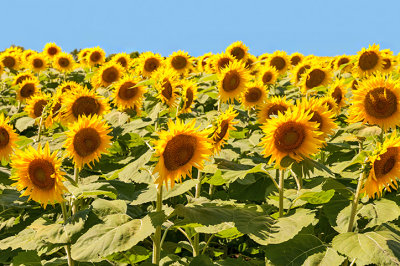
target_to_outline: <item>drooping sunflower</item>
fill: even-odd
[[[61,48],[54,43],[47,43],[44,48],[43,51],[44,54],[50,59],[54,58],[54,57],[60,53],[61,53]]]
[[[168,67],[174,70],[178,73],[181,74],[185,74],[189,72],[192,67],[192,59],[187,52],[185,52],[180,50],[176,52],[174,52],[167,58],[166,63]]]
[[[67,138],[65,146],[68,156],[72,158],[76,167],[80,170],[86,163],[91,169],[90,162],[98,161],[102,154],[106,153],[108,148],[111,147],[111,138],[108,134],[111,130],[109,126],[99,116],[95,115],[87,117],[83,115],[74,123],[70,125],[70,130],[66,132]]]
[[[98,69],[93,77],[91,82],[94,88],[105,87],[106,87],[110,85],[115,82],[119,81],[123,74],[124,69],[119,63],[113,62],[112,61],[105,64],[103,65]]]
[[[304,59],[303,61],[296,66],[291,70],[292,75],[291,79],[291,83],[295,85],[299,85],[304,73],[309,69],[311,68],[311,64],[309,60]]]
[[[310,90],[316,87],[322,86],[326,86],[331,80],[332,73],[331,72],[328,68],[324,68],[318,65],[314,65],[304,73],[301,80],[301,88],[303,93],[307,93]]]
[[[226,67],[222,71],[219,75],[219,84],[218,82],[219,94],[220,100],[223,102],[232,101],[235,99],[239,99],[244,89],[247,82],[249,81],[250,77],[249,71],[245,67],[245,66],[242,62],[235,60]]]
[[[200,72],[207,72],[206,66],[208,61],[210,61],[212,57],[212,53],[207,53],[203,55],[198,59],[198,62],[197,67]]]
[[[392,133],[391,137],[386,139],[383,144],[379,143],[378,144],[373,156],[370,157],[369,160],[371,162],[372,168],[369,173],[369,175],[361,191],[362,193],[366,193],[369,198],[381,197],[383,189],[385,188],[391,193],[391,188],[397,190],[398,187],[396,179],[400,176],[400,139],[396,133]]]
[[[18,191],[25,190],[21,196],[29,196],[29,198],[41,204],[45,209],[48,203],[53,204],[63,202],[63,194],[69,191],[67,189],[63,184],[65,174],[61,169],[61,160],[57,158],[57,151],[50,153],[49,145],[47,142],[42,149],[40,142],[37,151],[31,146],[24,150],[16,150],[15,154],[12,156],[11,165],[14,170],[14,174],[9,178],[18,182],[11,185],[16,187]]]
[[[260,123],[264,123],[268,120],[272,118],[272,116],[277,116],[279,112],[280,113],[285,113],[293,104],[286,99],[286,97],[282,97],[274,96],[266,100],[265,104],[263,104],[260,108],[258,112],[258,122]]]
[[[337,126],[334,121],[335,115],[333,112],[329,111],[328,106],[324,104],[321,100],[316,98],[312,98],[308,99],[303,98],[297,105],[300,109],[301,107],[305,112],[309,112],[312,116],[310,120],[312,122],[318,122],[318,130],[323,133],[319,136],[321,139],[325,139],[329,135],[333,134],[334,130],[338,127]]]
[[[213,64],[212,62],[213,70],[217,73],[221,73],[224,69],[228,67],[229,64],[234,62],[235,60],[235,59],[232,55],[225,53],[221,53],[223,54],[217,54],[213,56]]]
[[[145,77],[149,77],[156,71],[161,67],[163,66],[163,59],[160,54],[155,54],[151,52],[144,52],[146,53],[142,53],[139,57],[138,64],[138,69],[140,74]]]
[[[11,125],[9,125],[9,118],[4,116],[3,112],[1,115],[0,113],[0,159],[3,160],[8,161],[9,158],[16,146],[16,142],[18,138],[18,136],[13,129]]]
[[[4,52],[0,54],[0,61],[4,67],[8,68],[9,69],[17,70],[20,68],[21,64],[21,60],[19,54],[10,52]]]
[[[304,55],[298,52],[296,52],[290,55],[290,62],[292,66],[296,66],[304,60]]]
[[[78,59],[79,63],[83,66],[87,66],[88,65],[88,61],[87,56],[89,53],[91,49],[89,48],[85,48],[81,50],[80,50],[78,54]]]
[[[119,81],[113,85],[114,89],[113,95],[114,99],[113,101],[119,110],[123,110],[131,108],[134,109],[136,105],[139,109],[142,105],[142,100],[143,96],[147,89],[143,86],[137,85],[141,80],[141,79],[133,77],[134,76],[127,75]]]
[[[362,77],[370,75],[381,71],[383,67],[382,53],[379,50],[379,45],[370,45],[368,49],[363,48],[362,50],[358,52],[356,65],[355,67],[358,74],[358,75]]]
[[[17,99],[20,101],[24,101],[30,98],[36,93],[41,90],[38,88],[39,82],[37,79],[30,79],[30,78],[22,81],[19,85],[19,87],[17,91]]]
[[[37,54],[37,52],[33,50],[29,49],[26,50],[24,50],[21,56],[21,61],[23,62],[24,66],[25,66],[27,62],[29,62],[30,55],[31,56],[35,54]]]
[[[37,93],[29,99],[27,101],[27,105],[25,106],[25,110],[28,114],[30,117],[35,119],[42,116],[42,113],[45,107],[48,103],[50,98],[47,94]]]
[[[64,52],[61,52],[54,56],[53,67],[61,72],[69,72],[75,69],[75,61],[72,55]]]
[[[377,125],[384,129],[395,128],[399,125],[400,117],[400,108],[399,104],[400,98],[400,88],[397,81],[390,77],[386,79],[384,76],[369,76],[368,78],[359,82],[358,89],[353,92],[352,104],[349,109],[349,122],[356,122],[361,121],[373,125]]]
[[[28,79],[37,80],[37,78],[33,73],[29,71],[24,71],[26,72],[20,72],[14,77],[12,85],[15,86],[21,84],[23,81]]]
[[[383,59],[382,71],[380,72],[387,73],[391,73],[394,69],[397,62],[396,61],[394,55],[393,57],[393,52],[388,49],[384,49],[386,50],[382,50],[382,61]]]
[[[276,165],[280,167],[280,162],[287,155],[298,162],[304,159],[302,157],[308,157],[318,152],[324,142],[318,137],[322,134],[318,129],[318,123],[314,122],[309,122],[313,115],[308,112],[304,112],[301,108],[294,107],[287,110],[285,114],[279,113],[277,118],[271,119],[261,127],[265,135],[261,140],[260,144],[264,149],[261,153],[266,157],[271,156],[269,162],[270,164],[276,161]]]
[[[342,106],[343,108],[346,104],[346,98],[347,88],[345,84],[344,85],[344,80],[340,79],[336,79],[331,85],[329,90],[328,93],[336,102],[336,105],[337,103],[339,110]]]
[[[275,68],[278,72],[281,75],[285,73],[288,68],[290,64],[288,55],[283,51],[275,51],[273,54],[268,57],[268,60],[267,65],[271,67],[275,67]]]
[[[87,116],[96,115],[101,116],[109,110],[109,106],[106,100],[95,92],[84,88],[78,93],[72,93],[66,95],[62,102],[63,105],[62,110],[62,121],[66,123],[77,121],[79,117],[83,115]]]
[[[246,88],[242,96],[241,101],[245,108],[250,109],[253,107],[257,106],[265,102],[267,95],[267,89],[264,84],[260,81],[256,82],[249,82],[246,86]]]
[[[38,53],[31,55],[29,58],[29,60],[26,65],[27,68],[35,72],[39,72],[45,70],[47,67],[48,62],[46,57],[44,54],[40,53]]]
[[[185,80],[181,82],[183,105],[183,106],[180,111],[180,113],[189,113],[191,112],[191,108],[196,98],[197,92],[197,85],[195,82],[187,80]]]
[[[275,84],[276,81],[279,75],[278,71],[273,67],[271,67],[267,65],[264,66],[259,69],[259,70],[257,74],[257,78],[265,85]]]
[[[176,181],[180,181],[188,175],[191,179],[192,167],[195,167],[202,171],[204,164],[204,160],[207,160],[212,154],[212,146],[207,136],[208,131],[199,131],[195,126],[195,118],[190,123],[185,124],[178,119],[174,125],[173,120],[169,120],[168,125],[169,131],[163,131],[159,132],[159,140],[155,141],[155,146],[156,154],[159,158],[158,162],[154,169],[153,174],[158,173],[158,178],[154,181],[160,186],[164,185],[173,187]]]
[[[131,59],[129,55],[125,53],[121,53],[117,54],[112,57],[112,61],[120,64],[125,70],[129,68],[131,64],[132,59]]]
[[[226,53],[231,55],[237,60],[241,60],[245,61],[247,55],[248,49],[248,47],[244,45],[241,41],[238,41],[233,43],[226,48]]]
[[[171,107],[175,106],[176,104],[177,95],[179,82],[175,71],[169,68],[164,67],[160,69],[154,74],[154,78],[156,81],[154,85],[155,88],[158,92],[157,97],[164,103]]]
[[[238,123],[233,121],[236,117],[238,114],[233,108],[233,106],[230,106],[226,111],[219,116],[217,120],[215,125],[213,127],[209,129],[208,138],[211,140],[212,144],[212,148],[213,154],[218,154],[221,150],[222,146],[225,145],[226,141],[229,139],[230,133],[231,130],[235,130],[237,129],[233,126]]]
[[[86,60],[88,65],[90,66],[101,65],[105,60],[105,54],[104,50],[99,47],[95,47],[90,49],[85,57]]]

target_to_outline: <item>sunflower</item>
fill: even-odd
[[[182,89],[182,92],[183,106],[181,110],[180,109],[180,113],[189,113],[191,112],[191,108],[196,98],[197,92],[197,85],[195,82],[186,80],[184,82],[183,80],[181,85]]]
[[[72,55],[67,53],[61,52],[54,57],[53,66],[53,67],[61,72],[69,72],[75,69],[75,61]]]
[[[300,53],[296,52],[290,55],[290,62],[292,66],[296,66],[304,60],[304,55]]]
[[[383,76],[371,76],[360,82],[357,90],[353,92],[353,100],[352,98],[353,105],[350,106],[349,111],[350,116],[348,121],[353,122],[363,121],[365,123],[379,125],[382,129],[395,128],[399,125],[400,117],[400,108],[399,104],[400,98],[400,89],[398,83],[390,77],[387,79]]]
[[[357,90],[358,88],[358,79],[354,78],[351,83],[351,86],[350,86],[352,90]]]
[[[279,75],[278,71],[273,67],[271,67],[267,65],[261,67],[258,72],[257,75],[258,79],[265,85],[275,84]]]
[[[256,66],[255,61],[256,63],[257,59],[254,55],[250,54],[248,54],[245,59],[241,60],[245,62],[245,65],[246,69],[251,70],[249,71],[254,71]]]
[[[89,53],[91,49],[89,48],[85,48],[81,50],[80,50],[78,54],[78,60],[81,65],[84,66],[88,65],[88,61],[87,56]]]
[[[1,114],[0,115],[0,158],[2,161],[5,160],[7,161],[12,153],[16,146],[16,142],[18,138],[18,136],[13,129],[9,123],[9,119],[8,117],[6,118],[3,113]]]
[[[272,55],[268,53],[264,53],[264,54],[258,56],[258,60],[260,61],[260,65],[264,66],[264,64],[265,66],[267,62],[269,57]]]
[[[163,59],[160,54],[155,54],[151,52],[144,52],[146,53],[142,53],[139,57],[138,64],[138,69],[140,74],[145,77],[149,77],[156,71],[161,67],[163,66]]]
[[[221,150],[222,146],[225,145],[226,142],[229,138],[229,132],[232,130],[236,130],[234,126],[234,125],[238,123],[239,122],[233,122],[233,118],[234,120],[238,114],[233,108],[231,105],[226,111],[219,116],[216,123],[213,127],[209,129],[208,137],[211,141],[213,146],[212,148],[213,154],[218,154]]]
[[[158,173],[158,177],[155,181],[160,187],[165,183],[166,187],[170,186],[173,187],[176,180],[180,181],[188,175],[191,179],[192,167],[195,167],[202,171],[204,164],[204,160],[207,160],[212,154],[212,146],[209,139],[207,137],[207,131],[198,131],[198,128],[195,128],[195,119],[186,125],[178,119],[177,120],[175,125],[172,120],[169,120],[168,125],[169,131],[163,131],[159,132],[159,140],[155,141],[155,145],[156,155],[159,159],[157,164],[154,169],[153,174]]]
[[[37,77],[30,71],[26,71],[24,72],[20,72],[14,77],[12,85],[15,86],[20,84],[25,80],[29,79],[33,80],[37,80],[39,82],[37,79]]]
[[[328,95],[332,97],[336,102],[336,105],[337,103],[339,109],[344,106],[346,105],[346,98],[345,96],[347,92],[347,88],[345,84],[344,85],[344,80],[340,79],[336,79],[334,83],[333,84],[332,83],[328,92]]]
[[[82,85],[79,84],[73,81],[64,81],[64,82],[60,84],[57,88],[57,91],[61,91],[61,93],[66,93],[71,94],[69,93],[74,93],[78,92],[78,93],[83,89]]]
[[[178,50],[180,51],[174,52],[166,59],[167,66],[174,70],[178,73],[181,74],[185,74],[189,72],[192,67],[192,61],[193,61],[186,51],[185,52]]]
[[[324,139],[329,135],[333,134],[334,130],[338,127],[337,126],[334,121],[335,115],[333,112],[329,111],[328,106],[324,104],[322,100],[315,98],[310,98],[308,101],[304,98],[296,105],[304,110],[303,112],[309,112],[312,116],[309,121],[318,123],[318,130],[322,132],[322,135],[318,136],[322,139]]]
[[[301,80],[301,84],[302,92],[306,93],[310,90],[316,87],[322,86],[326,86],[331,80],[331,76],[332,74],[330,70],[326,68],[321,67],[317,65],[314,65],[304,73]]]
[[[52,97],[50,101],[49,113],[45,121],[45,127],[47,128],[51,127],[54,123],[55,122],[60,122],[61,120],[61,113],[62,101],[63,93],[61,90],[57,90],[56,92]]]
[[[363,77],[369,75],[373,73],[376,73],[381,71],[383,67],[383,62],[381,53],[379,50],[379,45],[375,45],[371,46],[371,44],[368,49],[363,48],[358,54],[356,58],[357,59],[356,66],[356,70],[359,76]]]
[[[207,53],[205,54],[198,59],[198,62],[197,67],[200,72],[207,72],[206,69],[207,62],[211,60],[212,56],[212,53]]]
[[[284,74],[288,68],[290,63],[289,62],[289,58],[286,53],[287,52],[281,51],[275,51],[268,59],[267,65],[271,67],[275,67],[279,74]]]
[[[19,54],[11,52],[4,52],[0,54],[0,61],[4,67],[8,68],[9,69],[17,70],[20,68],[21,64],[21,62]]]
[[[39,72],[45,70],[47,67],[47,59],[45,55],[41,53],[36,53],[38,54],[34,54],[29,57],[29,60],[26,65],[27,68],[35,72]]]
[[[112,57],[112,61],[116,63],[119,63],[125,70],[129,68],[131,64],[132,59],[131,59],[129,55],[125,53],[120,53],[118,54],[117,54]]]
[[[262,104],[265,100],[267,96],[267,89],[264,84],[260,81],[256,82],[251,82],[247,83],[246,88],[243,94],[242,95],[241,101],[245,108],[250,109],[258,105]]]
[[[77,121],[79,117],[83,115],[87,116],[94,115],[102,116],[103,114],[109,110],[109,106],[106,100],[102,96],[98,95],[93,91],[83,88],[79,93],[75,93],[67,94],[62,102],[63,106],[61,111],[62,113],[62,121],[67,123]]]
[[[47,43],[44,48],[43,51],[44,54],[50,59],[54,58],[54,57],[60,53],[61,53],[61,48],[54,43]]]
[[[265,103],[261,106],[258,112],[258,119],[259,123],[265,123],[274,116],[278,116],[278,113],[282,113],[284,114],[293,104],[286,99],[286,97],[282,97],[274,96],[268,99],[267,99]]]
[[[234,57],[232,55],[224,53],[220,54],[217,54],[213,56],[213,63],[212,63],[214,71],[217,73],[221,73],[224,69],[228,67],[229,64],[235,61],[236,61]]]
[[[29,78],[24,80],[19,84],[19,88],[17,91],[17,98],[19,101],[23,101],[30,98],[36,93],[41,90],[38,88],[39,82],[37,79],[33,79]]]
[[[244,45],[241,41],[238,41],[233,43],[226,48],[226,53],[231,55],[237,60],[241,60],[245,61],[246,58],[248,54],[248,47]]]
[[[18,191],[25,189],[21,196],[29,196],[28,200],[31,199],[38,202],[46,208],[47,204],[59,203],[64,201],[63,196],[64,193],[69,192],[63,184],[65,174],[61,169],[61,160],[57,158],[57,151],[50,153],[49,145],[47,142],[44,148],[42,148],[40,142],[37,151],[31,146],[24,150],[17,150],[13,156],[11,165],[14,170],[13,176],[9,177],[17,182],[11,185],[16,187]]]
[[[292,75],[291,82],[292,84],[296,85],[300,84],[301,78],[302,80],[303,75],[307,70],[311,68],[311,64],[309,60],[304,59],[303,61],[296,66],[291,71]]]
[[[394,70],[396,63],[395,57],[393,56],[393,52],[387,49],[383,50],[382,51],[382,58],[383,62],[382,71],[380,72],[386,73],[390,73]]]
[[[354,65],[349,63],[352,61],[352,57],[347,55],[341,55],[343,56],[339,56],[334,60],[333,65],[334,63],[333,68],[335,70],[339,70],[342,65],[346,65],[341,70],[341,72],[350,72],[353,66]]]
[[[1,74],[2,74],[4,70],[4,67],[1,63],[0,65],[0,80],[1,78]]]
[[[24,50],[21,56],[21,60],[25,66],[27,62],[29,62],[30,55],[31,56],[37,54],[37,52],[33,50],[29,49],[25,50]]]
[[[379,143],[378,144],[373,156],[370,157],[369,160],[371,162],[372,168],[366,181],[361,192],[367,194],[369,198],[375,198],[375,194],[379,197],[381,197],[384,188],[390,192],[391,192],[390,186],[391,187],[396,190],[398,186],[396,180],[400,175],[400,139],[396,133],[392,133],[391,137],[386,139],[383,144]]]
[[[111,147],[111,138],[108,134],[111,130],[110,128],[99,116],[95,115],[87,117],[85,115],[79,117],[79,119],[74,123],[70,125],[70,131],[66,132],[67,138],[65,145],[68,156],[72,158],[77,168],[80,169],[86,164],[91,168],[90,163],[95,161],[99,161],[100,155],[106,153],[108,148]]]
[[[105,60],[105,54],[104,50],[99,47],[95,47],[90,49],[85,57],[86,61],[87,59],[87,64],[92,67],[96,65],[101,65]]]
[[[98,88],[102,86],[106,87],[110,85],[115,82],[119,81],[123,74],[124,69],[119,63],[113,62],[107,62],[109,63],[105,64],[98,69],[92,79],[92,84],[94,88]]]
[[[154,74],[154,78],[157,82],[153,85],[158,92],[158,93],[157,97],[164,103],[165,103],[170,107],[172,107],[176,105],[177,93],[177,88],[179,84],[179,82],[175,71],[169,68],[164,67],[160,69]]]
[[[309,122],[313,115],[308,112],[304,112],[301,108],[290,108],[283,114],[278,112],[278,117],[271,119],[261,127],[265,135],[261,140],[260,144],[264,149],[261,153],[266,157],[271,156],[269,162],[270,164],[275,161],[278,166],[284,157],[288,156],[297,161],[297,162],[302,161],[304,157],[308,157],[318,152],[324,142],[318,137],[322,134],[318,129],[318,123],[314,122]]]
[[[227,67],[223,69],[219,76],[219,94],[221,101],[225,102],[228,101],[232,101],[236,98],[238,99],[242,93],[244,89],[246,84],[250,79],[250,75],[244,64],[236,60],[228,65]]]
[[[113,85],[114,89],[114,94],[113,92],[115,106],[116,105],[119,110],[129,109],[130,108],[134,109],[135,106],[140,107],[142,106],[142,100],[143,96],[147,89],[143,86],[137,86],[141,79],[128,75]]]
[[[27,105],[25,106],[25,110],[31,118],[36,118],[41,117],[44,109],[48,103],[49,101],[49,96],[45,94],[39,93],[37,93],[29,99],[27,101]]]
[[[322,105],[325,105],[331,113],[338,114],[340,112],[340,108],[337,103],[336,99],[329,95],[328,95],[320,98],[319,99]]]

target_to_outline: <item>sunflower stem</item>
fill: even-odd
[[[348,227],[347,232],[352,232],[353,230],[354,222],[357,211],[358,204],[360,195],[360,193],[366,173],[365,168],[363,167],[359,178],[356,190],[352,203],[351,212]]]
[[[153,252],[152,263],[158,265],[159,265],[160,259],[161,245],[161,225],[158,225],[154,234],[153,241]],[[161,212],[162,210],[162,186],[158,186],[157,189],[157,193],[156,210],[157,212]]]
[[[37,142],[40,142],[42,130],[43,116],[41,116],[40,119],[38,131],[38,138]]]
[[[74,265],[74,261],[72,260],[71,253],[71,249],[70,245],[66,245],[65,248],[65,249],[67,256],[68,264],[69,266],[73,266]],[[62,201],[60,204],[62,211],[64,222],[64,224],[66,224],[68,219],[66,206],[65,201]]]
[[[199,255],[199,233],[198,233],[194,235],[193,246],[193,257],[195,257]],[[202,171],[198,170],[197,178],[198,182],[196,185],[195,199],[200,197],[201,187],[201,172]]]
[[[78,199],[75,198],[72,203],[72,214],[75,214],[78,210]],[[77,167],[74,167],[74,180],[77,185],[78,185],[79,177],[79,171]]]
[[[277,170],[277,174],[279,175],[279,217],[282,217],[283,215],[283,208],[284,190],[284,170],[282,169],[281,171]]]
[[[383,144],[384,140],[384,131],[385,130],[381,129],[380,138],[380,143]]]
[[[74,180],[77,184],[79,180],[79,171],[77,167],[74,167]]]

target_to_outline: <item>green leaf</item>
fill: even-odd
[[[40,257],[38,256],[36,251],[22,251],[24,252],[19,252],[18,255],[13,258],[11,266],[12,265],[16,265],[14,266],[21,265],[32,266],[36,265],[40,266],[42,265]]]
[[[199,255],[193,259],[189,265],[190,266],[214,266],[214,264],[211,259],[207,256],[203,255]]]
[[[95,200],[92,204],[94,213],[99,216],[104,216],[112,214],[119,214],[117,213],[125,214],[127,211],[127,204],[122,200],[112,200],[100,199],[100,198]]]
[[[357,215],[365,217],[370,220],[364,228],[369,228],[397,219],[400,215],[400,207],[393,201],[382,198],[382,199],[374,201],[370,203],[362,205],[362,207],[358,210]]]
[[[129,116],[125,113],[114,110],[113,111],[109,113],[104,116],[107,121],[108,122],[114,127],[120,126],[124,124],[129,120]]]
[[[15,128],[20,132],[22,132],[28,128],[34,125],[35,124],[35,120],[33,118],[29,117],[22,117],[16,121]]]
[[[327,248],[327,250],[326,251],[314,254],[308,257],[304,263],[303,266],[324,266],[341,265],[345,259],[346,258],[338,254],[335,250],[331,248]]]
[[[311,204],[323,204],[329,202],[334,195],[335,194],[335,190],[332,189],[327,191],[313,192],[306,192],[302,194],[299,198],[300,199],[306,201]]]
[[[154,182],[149,173],[144,169],[145,165],[150,159],[152,155],[152,154],[151,150],[148,150],[148,151],[139,157],[139,158],[125,166],[119,173],[118,176],[119,179],[125,182],[129,182],[133,181],[137,183],[149,183],[149,184]],[[141,175],[141,171],[145,173],[145,176]]]

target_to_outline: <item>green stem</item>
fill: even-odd
[[[41,138],[42,128],[43,120],[43,116],[41,116],[40,119],[38,133],[38,139],[37,141],[39,142]]]
[[[74,199],[72,205],[72,214],[75,214],[78,210],[78,199]],[[76,166],[74,169],[74,180],[77,185],[78,185],[79,177],[79,170]]]
[[[65,246],[65,248],[67,256],[68,264],[69,266],[73,266],[74,265],[74,261],[72,260],[71,253],[71,248],[69,244]],[[65,225],[67,222],[68,217],[67,216],[67,211],[65,201],[64,201],[60,203],[62,211],[64,222]]]
[[[76,166],[74,169],[74,180],[78,185],[79,177],[79,170]]]
[[[154,234],[153,241],[153,252],[152,263],[158,265],[159,265],[160,259],[161,245],[161,225],[158,225]],[[157,193],[156,210],[157,212],[161,212],[162,210],[162,186],[158,186],[157,189]]]
[[[380,143],[383,144],[384,140],[384,131],[385,130],[381,129],[380,138]]]
[[[302,180],[301,176],[299,177],[295,174],[293,170],[291,170],[292,175],[294,178],[299,192],[302,188]]]
[[[209,244],[214,236],[215,235],[211,235],[208,239],[205,246],[204,247],[201,253],[203,255],[205,252]]]
[[[283,215],[283,208],[284,190],[284,170],[282,169],[281,171],[277,170],[277,172],[279,175],[279,217],[282,217]]]
[[[354,222],[357,211],[358,204],[360,195],[361,188],[362,188],[363,181],[365,177],[366,173],[365,169],[363,168],[359,178],[356,190],[352,203],[351,212],[348,227],[347,232],[352,232],[353,230]]]
[[[199,255],[199,233],[198,233],[194,235],[193,246],[193,257],[195,257]],[[195,199],[200,197],[201,187],[201,172],[202,171],[198,170],[197,178],[198,182],[196,185]]]

